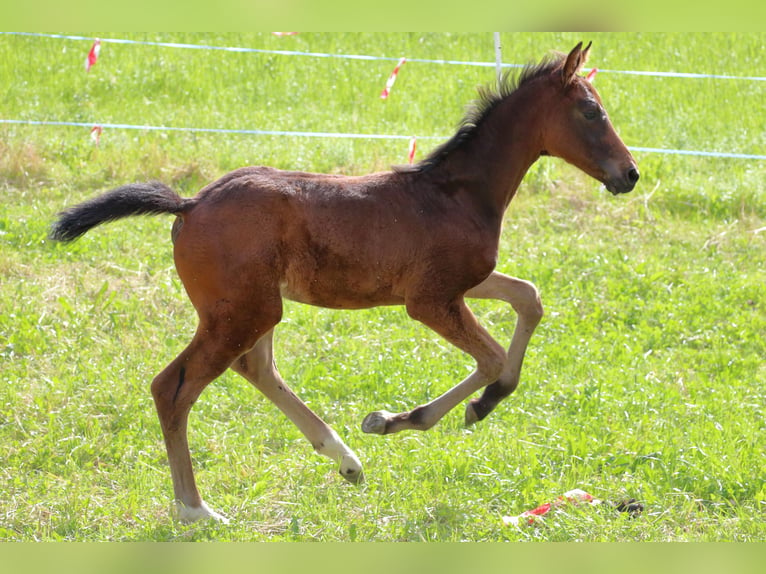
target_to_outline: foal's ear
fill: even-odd
[[[587,61],[592,42],[590,42],[585,49],[582,49],[582,42],[579,42],[572,50],[567,57],[564,65],[562,69],[562,80],[564,87],[569,86]]]

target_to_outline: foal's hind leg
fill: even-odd
[[[192,407],[205,387],[225,370],[238,353],[220,344],[220,339],[201,325],[188,347],[165,369],[153,380],[151,388],[165,441],[173,484],[177,518],[183,522],[192,522],[205,517],[227,522],[225,518],[209,509],[200,496],[195,482],[187,436],[188,415]]]
[[[187,436],[188,416],[191,408],[207,385],[226,370],[236,358],[253,347],[259,334],[269,332],[279,320],[279,309],[273,310],[273,316],[261,312],[260,321],[241,314],[235,314],[232,308],[219,304],[217,313],[204,316],[191,343],[171,364],[152,381],[152,392],[166,445],[173,484],[178,519],[184,522],[192,522],[206,517],[226,522],[225,518],[208,508],[201,497],[195,483]]]
[[[329,426],[303,403],[288,387],[279,374],[273,360],[273,329],[258,341],[252,350],[233,362],[231,368],[246,378],[280,409],[298,428],[311,443],[317,452],[334,460],[340,465],[339,472],[348,481],[355,483],[362,479],[362,467],[358,458]]]
[[[543,309],[537,289],[532,283],[504,275],[494,271],[486,280],[466,293],[467,298],[487,298],[503,300],[511,304],[517,313],[517,322],[502,372],[497,381],[487,386],[481,397],[470,401],[466,406],[465,421],[467,426],[483,419],[506,397],[512,393],[517,387],[524,356],[530,338],[543,315]]]

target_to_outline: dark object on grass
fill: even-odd
[[[621,512],[625,512],[634,519],[641,514],[644,509],[644,505],[640,502],[633,498],[629,498],[621,501],[615,505],[617,510]]]

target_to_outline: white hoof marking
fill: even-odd
[[[348,481],[354,483],[361,481],[363,476],[361,463],[355,453],[350,449],[345,444],[333,430],[331,435],[326,439],[322,443],[316,450],[320,454],[329,458],[335,461],[339,464],[339,473]]]
[[[353,452],[349,451],[350,452],[341,458],[339,471],[343,478],[352,483],[358,483],[363,481],[363,475],[361,462]]]
[[[208,507],[203,500],[199,507],[191,507],[186,505],[182,502],[177,500],[175,503],[175,515],[176,519],[183,523],[192,523],[201,520],[213,520],[225,524],[229,524],[229,519],[219,514]]]

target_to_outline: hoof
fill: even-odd
[[[343,478],[352,484],[360,484],[364,482],[364,474],[362,470],[354,471],[349,470],[345,471],[341,470],[339,472]]]
[[[342,458],[339,470],[339,472],[344,479],[353,484],[358,484],[364,481],[364,477],[361,464],[356,455],[347,455]]]
[[[367,415],[362,423],[362,431],[369,434],[378,434],[382,435],[386,433],[386,425],[388,420],[391,416],[391,413],[384,411],[377,411]]]
[[[472,425],[480,420],[474,408],[473,401],[466,404],[465,413],[465,426],[468,427]]]
[[[211,520],[225,524],[229,524],[229,519],[217,513],[209,508],[203,501],[199,507],[191,507],[186,505],[180,501],[175,501],[175,507],[174,516],[179,521],[187,524],[203,520]]]

